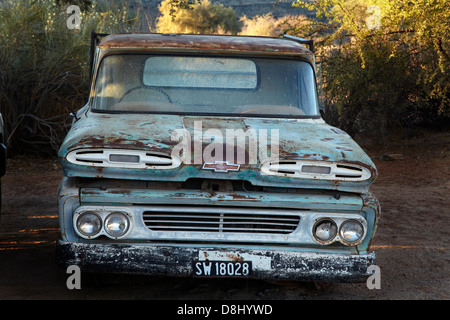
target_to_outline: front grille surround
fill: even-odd
[[[359,220],[369,231],[364,212],[358,211],[331,212],[327,210],[318,210],[302,208],[259,207],[204,205],[165,204],[161,203],[138,205],[101,205],[92,203],[78,207],[77,211],[100,211],[104,210],[127,211],[134,217],[127,235],[122,238],[112,240],[116,242],[137,243],[164,243],[170,246],[175,244],[192,245],[200,243],[237,245],[237,244],[250,245],[311,246],[324,246],[317,243],[312,232],[314,224],[321,219],[331,219],[338,221],[349,219]],[[344,244],[339,246],[345,248]],[[98,241],[103,241],[99,237]]]

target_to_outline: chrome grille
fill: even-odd
[[[155,206],[143,212],[143,221],[148,228],[153,231],[206,232],[231,233],[259,233],[282,234],[288,234],[294,231],[297,227],[300,221],[300,217],[294,214],[289,210],[244,208],[214,207]]]

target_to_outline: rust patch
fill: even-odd
[[[76,145],[72,146],[71,150],[76,147],[104,148],[125,149],[130,149],[143,150],[151,152],[158,152],[166,154],[171,154],[172,150],[170,146],[171,145],[176,143],[172,141],[160,141],[161,144],[169,146],[165,147],[157,147],[153,145],[149,145],[132,137],[130,134],[129,137],[130,138],[121,136],[117,137],[113,137],[91,136],[85,137],[79,140]],[[71,151],[70,149],[67,151]]]
[[[180,143],[179,141],[165,140],[155,140],[155,142],[162,144],[164,144],[168,146],[175,146]]]
[[[253,200],[257,200],[254,198],[250,197],[240,194],[232,194],[231,198],[232,197],[234,199],[242,199]]]
[[[338,128],[331,128],[330,130],[337,134],[341,134],[345,135],[348,134],[344,131]]]
[[[140,124],[140,128],[141,127],[149,125],[153,125],[156,123],[154,122],[147,122]]]
[[[240,256],[240,255],[236,253],[237,254],[231,253],[227,253],[226,256],[230,259],[235,262],[243,262],[244,260],[244,258]]]
[[[174,197],[184,197],[187,195],[184,193],[174,193]]]
[[[346,160],[348,161],[343,161],[343,163],[355,164],[363,167],[369,170],[371,174],[372,179],[376,178],[378,175],[378,173],[375,167],[372,166],[360,161],[350,161]]]
[[[336,149],[345,151],[350,152],[351,152],[354,150],[349,148],[343,147],[336,147]]]
[[[323,156],[319,154],[306,154],[301,157],[303,159],[319,160],[323,160],[324,161],[329,160],[329,157],[327,156]]]
[[[296,159],[299,158],[299,154],[294,152],[288,152],[280,148],[279,151],[280,158],[292,159]]]
[[[97,172],[96,178],[97,176],[97,178],[101,178],[103,177],[103,173],[104,167],[95,167],[95,168]]]
[[[130,189],[113,189],[109,191],[112,194],[125,194],[130,195],[131,192]]]

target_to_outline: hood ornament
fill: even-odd
[[[240,168],[240,164],[229,163],[228,161],[215,161],[213,162],[205,162],[203,165],[202,169],[207,170],[214,170],[214,172],[219,172],[226,173],[229,171],[239,171]]]

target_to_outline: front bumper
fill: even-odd
[[[64,266],[78,265],[82,271],[121,273],[128,273],[171,276],[193,276],[194,272],[193,261],[251,261],[253,268],[252,274],[248,277],[267,280],[287,280],[337,282],[363,282],[372,274],[367,272],[368,267],[375,264],[375,253],[355,255],[347,254],[303,252],[278,247],[268,250],[248,248],[223,248],[162,245],[130,244],[93,244],[58,241],[57,246],[57,261]]]

